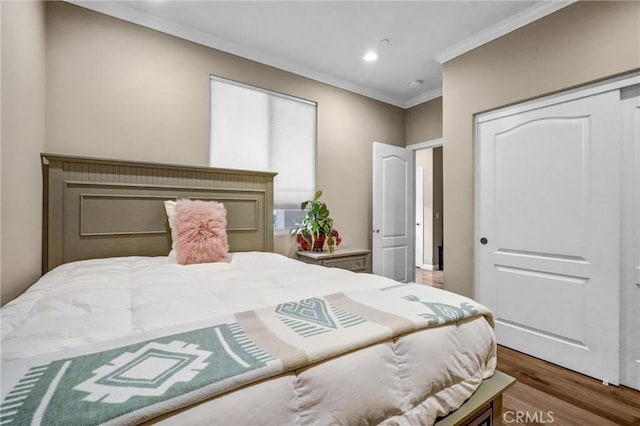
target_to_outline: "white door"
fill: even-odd
[[[415,176],[414,155],[413,151],[395,146],[374,142],[373,147],[373,207],[372,268],[374,274],[381,275],[402,282],[413,281],[415,276],[414,233],[414,182]]]
[[[621,384],[640,390],[640,84],[621,90],[622,118],[623,158],[622,251],[621,312],[622,316],[621,327],[622,352],[621,361]]]
[[[424,192],[423,167],[416,167],[415,186],[415,220],[416,224],[415,233],[415,248],[416,260],[415,267],[421,267],[424,263],[424,233],[423,229],[424,223],[424,216],[423,212],[424,208]]]
[[[620,173],[621,159],[619,94],[617,90],[483,121],[478,119],[477,166],[476,299],[492,309],[495,315],[498,343],[613,384],[619,381],[620,231]]]

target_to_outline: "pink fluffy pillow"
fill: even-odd
[[[215,202],[208,202],[197,200],[181,200],[176,202],[174,224],[177,236],[176,249],[176,259],[179,264],[207,263],[219,261],[229,261],[228,250],[229,250],[226,229],[226,210],[223,204]]]

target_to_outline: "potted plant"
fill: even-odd
[[[326,241],[330,253],[333,253],[335,247],[341,245],[342,239],[337,230],[333,228],[333,220],[329,215],[329,211],[325,203],[319,200],[323,191],[316,191],[313,199],[301,202],[301,210],[309,209],[301,223],[291,230],[291,234],[296,236],[296,240],[300,250],[306,251],[311,250],[322,252]]]

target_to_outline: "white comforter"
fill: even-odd
[[[349,290],[389,286],[397,283],[381,277],[310,265],[269,253],[234,253],[231,263],[182,266],[165,257],[146,258],[138,257],[91,260],[63,265],[46,275],[21,296],[2,308],[2,359],[8,360],[69,349],[147,331],[273,305],[284,302]],[[383,343],[229,393],[164,420],[181,424],[265,424],[353,424],[385,422],[399,424],[429,423],[459,406],[495,368],[495,342],[492,329],[484,318],[479,318],[410,334],[396,340]],[[247,400],[254,409],[246,410]]]
[[[2,308],[2,357],[6,359],[46,353],[125,336],[134,333],[202,320],[221,315],[275,305],[282,302],[348,290],[389,285],[389,281],[380,277],[309,265],[273,253],[250,252],[233,254],[232,262],[182,266],[166,257],[132,257],[90,260],[65,264],[48,273],[22,295]]]

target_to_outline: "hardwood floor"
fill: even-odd
[[[529,420],[537,413],[537,422],[516,421],[510,424],[518,425],[529,424],[543,424],[542,419],[551,424],[584,426],[591,425],[640,425],[640,392],[621,386],[605,386],[599,381],[504,347],[498,346],[498,370],[514,377],[519,381],[504,393],[503,416],[506,416],[505,423],[515,417],[518,412],[529,413]],[[526,420],[525,416],[521,414],[521,420]],[[549,415],[555,420],[550,421]]]
[[[444,271],[434,271],[416,268],[415,279],[416,284],[423,284],[431,286],[442,289],[444,284]]]
[[[516,378],[517,382],[503,394],[503,425],[606,426],[614,425],[640,426],[640,392],[625,387],[605,386],[599,381],[541,360],[498,345],[498,364],[497,369]],[[430,271],[417,268],[415,282],[436,287],[443,288],[443,271]]]

